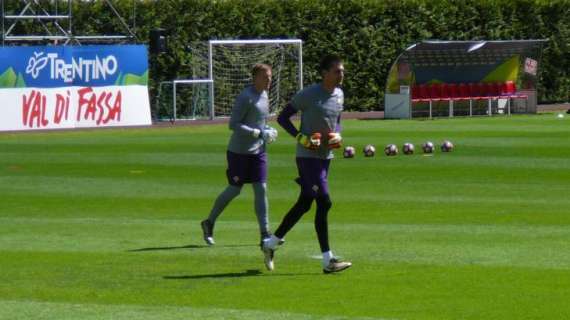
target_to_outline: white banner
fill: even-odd
[[[47,88],[13,88],[0,90],[0,131],[72,128],[123,126],[140,125],[151,125],[151,118],[147,86],[137,85],[127,86],[77,87]]]

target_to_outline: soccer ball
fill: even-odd
[[[398,154],[398,150],[397,146],[393,144],[390,144],[385,147],[384,151],[387,156],[394,156]]]
[[[373,145],[369,144],[364,147],[363,152],[365,157],[373,157],[375,154],[375,147]]]
[[[413,154],[415,149],[414,145],[411,143],[405,143],[402,149],[404,154],[409,155]]]
[[[441,146],[441,151],[444,152],[451,152],[453,150],[454,146],[451,142],[446,140],[446,141],[443,142]]]
[[[428,141],[422,145],[423,152],[426,153],[433,153],[434,149],[434,144],[432,142]]]
[[[343,154],[344,158],[353,158],[355,155],[355,148],[351,146],[346,146],[344,149]]]

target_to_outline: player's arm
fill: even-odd
[[[340,125],[341,118],[340,114],[339,114],[335,128],[334,132],[329,132],[327,141],[329,149],[333,149],[340,148],[342,145],[342,137],[340,133],[341,131],[341,123]]]
[[[294,125],[291,120],[291,117],[297,113],[297,109],[294,108],[292,104],[288,104],[281,112],[278,117],[277,120],[280,126],[292,136],[296,138],[299,143],[305,147],[311,149],[315,149],[319,147],[321,139],[320,133],[315,133],[310,136],[306,136],[301,133]]]
[[[237,96],[234,106],[231,113],[229,124],[229,128],[234,131],[242,135],[252,136],[256,138],[260,136],[261,131],[259,129],[253,128],[243,123],[243,119],[244,120],[248,112],[248,105],[241,96]]]
[[[277,121],[280,126],[288,133],[292,136],[295,137],[299,134],[299,130],[296,128],[290,118],[298,112],[298,110],[293,107],[290,103],[286,105],[286,106],[280,113],[278,116]]]

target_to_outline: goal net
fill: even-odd
[[[153,118],[159,121],[192,120],[208,118],[210,113],[210,89],[212,84],[212,80],[181,80],[165,81],[160,83],[156,97],[155,109],[153,111]]]
[[[230,115],[236,97],[245,86],[252,83],[251,70],[256,63],[265,63],[271,65],[273,70],[273,78],[271,87],[269,91],[270,111],[271,115],[277,113],[298,90],[302,89],[302,40],[213,40],[206,42],[196,42],[191,44],[191,60],[193,79],[209,79],[213,81],[210,89],[210,118],[221,117]]]

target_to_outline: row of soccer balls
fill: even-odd
[[[384,149],[384,153],[388,156],[393,156],[398,155],[399,151],[398,147],[394,144],[388,144]],[[373,145],[369,144],[363,148],[363,153],[365,157],[372,157],[376,154],[376,149]],[[422,149],[424,153],[429,154],[433,153],[435,149],[434,143],[428,141],[422,144]],[[410,155],[414,153],[415,149],[414,145],[411,143],[405,143],[402,147],[402,152],[407,155]],[[343,156],[346,158],[353,158],[356,153],[355,148],[351,146],[348,146],[344,148]],[[442,152],[451,152],[455,146],[451,142],[446,140],[442,143],[440,147]]]

